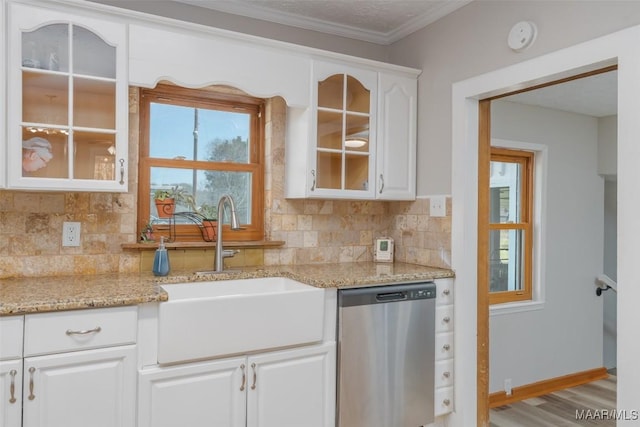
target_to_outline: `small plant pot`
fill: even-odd
[[[217,234],[217,220],[203,219],[202,222],[202,235],[204,240],[210,242],[215,241]]]
[[[157,209],[158,217],[161,218],[169,218],[173,216],[175,212],[175,200],[172,198],[167,198],[163,200],[156,199],[155,204]]]

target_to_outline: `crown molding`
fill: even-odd
[[[304,29],[330,34],[382,45],[389,45],[432,23],[472,1],[473,0],[462,0],[431,3],[431,7],[422,14],[411,19],[404,24],[388,32],[369,30],[323,20],[282,11],[277,11],[271,8],[261,6],[257,4],[240,1],[213,1],[191,0],[174,0],[181,3],[199,7],[203,7],[221,12],[238,15]]]

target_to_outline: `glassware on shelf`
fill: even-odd
[[[22,142],[23,151],[22,166],[24,172],[32,172],[44,168],[53,157],[51,143],[45,139],[40,137],[35,137]]]

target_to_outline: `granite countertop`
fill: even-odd
[[[221,274],[196,274],[192,272],[173,272],[167,277],[155,277],[151,273],[40,277],[7,279],[0,280],[0,316],[79,309],[108,307],[165,301],[169,298],[160,285],[174,283],[284,276],[313,286],[325,288],[338,288],[359,287],[442,278],[455,276],[452,270],[400,263],[383,263],[363,262],[353,263],[247,267],[240,270],[230,270]]]

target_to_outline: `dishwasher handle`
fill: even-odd
[[[380,293],[376,294],[376,301],[381,302],[402,301],[407,299],[407,292],[401,291],[397,292],[390,292]]]

